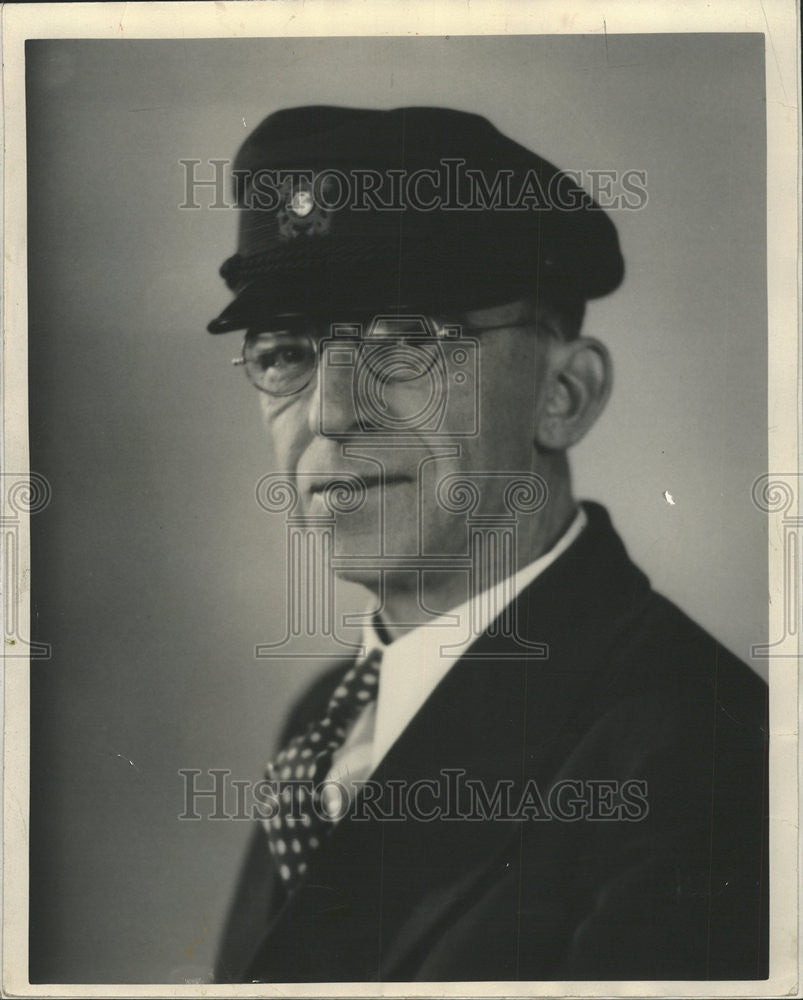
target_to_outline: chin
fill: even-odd
[[[334,572],[337,580],[342,582],[361,586],[373,594],[378,596],[380,580],[380,574],[375,570],[355,569],[339,570],[339,569]]]
[[[404,556],[412,556],[418,554],[419,538],[414,526],[409,530],[385,530],[382,538],[376,524],[366,524],[362,526],[350,523],[344,524],[338,519],[335,529],[334,553],[336,557],[346,556],[365,557],[369,560],[373,557],[376,568],[371,571],[376,572],[384,555],[390,557],[395,555]],[[428,544],[424,540],[424,552],[429,551]]]

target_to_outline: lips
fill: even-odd
[[[411,481],[411,477],[401,473],[387,473],[383,476],[374,473],[361,475],[354,473],[344,473],[339,475],[335,474],[325,479],[315,480],[309,485],[309,492],[313,495],[323,494],[328,491],[341,490],[346,486],[352,486],[356,489],[365,488],[370,489],[382,486],[387,487]]]

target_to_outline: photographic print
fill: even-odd
[[[800,616],[796,378],[797,136],[793,3],[737,4],[682,15],[663,3],[599,10],[487,4],[400,7],[275,3],[4,7],[5,118],[4,507],[6,720],[4,986],[11,995],[235,995],[776,996],[797,990],[797,646]]]

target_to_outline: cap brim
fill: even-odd
[[[333,320],[348,321],[351,310],[378,312],[406,308],[440,315],[501,304],[534,292],[548,294],[546,274],[534,282],[531,271],[519,272],[506,266],[496,271],[487,262],[482,276],[470,269],[425,266],[400,274],[397,261],[393,266],[383,266],[359,269],[330,267],[323,271],[316,269],[259,276],[239,289],[235,299],[206,327],[210,333],[221,334],[249,328],[281,313],[291,312],[325,314]]]
[[[222,334],[244,329],[250,326],[256,321],[260,314],[264,315],[271,310],[271,301],[276,297],[269,295],[268,289],[256,282],[240,291],[236,298],[226,306],[220,314],[207,325],[208,332],[214,334]]]
[[[364,269],[358,274],[346,270],[341,274],[331,267],[326,273],[312,272],[265,276],[250,283],[239,290],[235,299],[206,327],[210,333],[221,334],[249,328],[281,313],[321,313],[333,319],[347,321],[351,311],[384,311],[401,308],[414,308],[420,311],[435,311],[454,304],[446,302],[441,289],[430,280],[422,280],[423,275],[408,275],[408,281],[399,281],[395,268],[389,267],[377,272]]]
[[[381,272],[368,273],[364,270],[357,275],[344,269],[342,275],[336,268],[329,268],[324,272],[313,270],[263,276],[240,288],[234,300],[206,327],[210,333],[217,334],[246,329],[281,313],[322,313],[337,319],[340,312],[344,320],[348,318],[344,310],[378,310],[420,305],[429,300],[431,289],[421,288],[420,282],[409,283],[404,287],[394,279],[392,269],[388,268]]]

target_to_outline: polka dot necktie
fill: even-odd
[[[277,795],[272,800],[274,815],[262,821],[268,835],[270,850],[282,880],[290,891],[296,889],[307,873],[312,858],[333,826],[333,819],[342,815],[342,800],[337,789],[322,783],[331,769],[334,754],[343,744],[349,727],[366,707],[377,698],[381,650],[374,650],[346,673],[332,695],[323,719],[310,724],[304,733],[296,737],[267,765],[266,778],[276,786]],[[333,803],[330,793],[334,791],[337,802]]]

